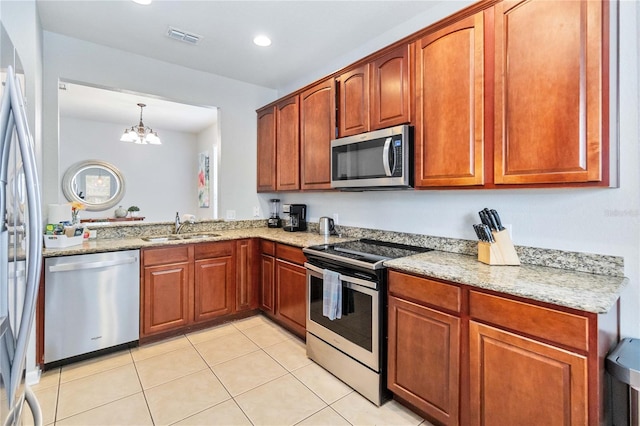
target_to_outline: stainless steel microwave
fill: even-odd
[[[338,189],[349,190],[405,189],[411,187],[412,181],[411,165],[413,161],[411,139],[411,128],[407,125],[402,125],[337,139],[331,141],[331,186]]]

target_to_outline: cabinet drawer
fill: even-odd
[[[189,261],[189,249],[190,245],[182,245],[184,246],[179,246],[155,248],[143,249],[141,258],[143,262],[143,266],[151,266],[155,265],[176,263]]]
[[[470,291],[469,300],[470,317],[476,319],[541,338],[562,344],[585,351],[589,349],[588,334],[588,318],[573,314],[504,298],[474,291]]]
[[[260,248],[262,253],[265,254],[272,256],[275,256],[275,242],[262,239],[260,243]]]
[[[306,257],[300,248],[282,244],[276,244],[276,257],[280,259],[284,260],[301,265],[303,265],[306,260]]]
[[[227,256],[232,256],[234,248],[235,241],[228,241],[224,242],[207,243],[195,244],[195,259],[198,260],[203,259],[220,257]]]
[[[459,287],[435,281],[425,278],[421,278],[394,271],[389,271],[389,293],[394,295],[448,310],[455,312],[460,312],[461,308],[461,290]]]

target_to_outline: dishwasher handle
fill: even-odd
[[[60,272],[80,270],[93,269],[115,266],[134,263],[138,260],[136,256],[132,256],[130,257],[113,260],[90,262],[64,263],[65,264],[54,265],[49,267],[49,272]]]

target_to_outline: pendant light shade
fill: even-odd
[[[120,139],[120,141],[127,142],[132,142],[138,144],[151,144],[160,145],[161,141],[156,132],[149,127],[147,127],[143,124],[142,117],[143,109],[147,105],[140,103],[136,104],[141,108],[139,125],[126,129]]]

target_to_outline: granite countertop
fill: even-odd
[[[628,282],[627,277],[600,275],[535,265],[505,266],[491,266],[480,262],[473,256],[437,251],[420,254],[383,262],[387,267],[402,271],[503,293],[593,313],[606,313],[613,307],[620,295],[621,290]]]
[[[554,267],[525,264],[518,266],[489,266],[478,261],[476,256],[442,251],[437,246],[435,251],[386,261],[385,266],[401,271],[500,292],[506,294],[594,313],[605,313],[613,307],[620,295],[622,288],[629,282],[624,276],[582,272]],[[54,249],[50,248],[43,249],[43,257],[51,257],[196,243],[232,240],[255,237],[300,247],[358,239],[361,235],[354,236],[349,238],[325,237],[313,232],[287,232],[280,229],[272,229],[263,226],[233,229],[208,230],[218,235],[200,239],[188,239],[153,242],[146,241],[137,236],[122,236],[118,238],[101,238],[84,241],[82,245]],[[382,234],[375,239],[386,239]],[[415,241],[402,241],[410,244]]]
[[[204,238],[192,239],[184,239],[150,242],[139,237],[131,238],[113,238],[84,240],[83,244],[62,248],[43,248],[43,257],[52,257],[136,249],[164,246],[233,240],[257,237],[294,246],[303,247],[320,244],[331,243],[348,240],[347,238],[325,237],[318,234],[307,232],[286,232],[281,229],[261,228],[245,228],[239,229],[207,231],[218,235]],[[186,237],[190,234],[182,234]]]

